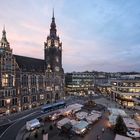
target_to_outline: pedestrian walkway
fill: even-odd
[[[120,105],[113,101],[109,100],[105,99],[107,98],[101,97],[103,98],[95,99],[95,101],[97,104],[101,104],[108,108],[109,107],[114,107],[114,108],[118,107],[119,109]]]
[[[98,122],[95,124],[94,125],[90,131],[88,135],[87,135],[81,140],[97,140],[97,136],[101,137],[100,138],[99,140],[114,140],[115,135],[111,130],[107,128],[108,122],[108,118],[107,120],[108,116],[108,113],[106,112],[102,119]],[[102,131],[104,128],[104,132]]]

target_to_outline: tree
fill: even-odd
[[[43,128],[41,132],[42,132],[43,135],[45,132],[45,130]]]
[[[49,129],[52,130],[53,128],[52,124],[51,126],[50,124]]]
[[[36,132],[35,131],[34,137],[37,138],[38,137],[38,133]]]
[[[116,123],[114,128],[114,132],[118,134],[125,135],[127,131],[127,128],[123,120],[122,116],[119,115],[116,120]]]

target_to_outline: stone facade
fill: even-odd
[[[62,43],[61,43],[59,38],[56,33],[57,32],[56,27],[55,21],[54,14],[53,14],[51,26],[50,30],[50,34],[47,38],[46,42],[44,44],[44,59],[40,59],[22,56],[16,55],[13,54],[8,41],[7,41],[5,28],[4,30],[3,28],[2,37],[2,38],[0,42],[0,114],[5,113],[7,114],[24,110],[38,106],[44,104],[52,102],[55,102],[56,100],[63,99],[64,95],[64,72],[62,66]]]

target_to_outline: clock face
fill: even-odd
[[[59,67],[57,65],[55,68],[56,71],[59,71]]]
[[[55,40],[55,46],[58,47],[58,42],[59,41]]]
[[[51,40],[48,40],[48,46],[51,46]]]
[[[0,49],[0,53],[2,54],[4,50],[2,49]]]

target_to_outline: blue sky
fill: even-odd
[[[1,31],[5,23],[7,33],[7,37],[15,54],[40,58],[43,58],[44,53],[43,52],[44,47],[43,45],[49,32],[50,25],[51,21],[53,6],[55,10],[55,15],[57,27],[57,30],[63,44],[63,65],[65,72],[76,71],[94,70],[115,72],[116,71],[140,71],[140,4],[139,0],[73,0],[2,0],[0,6],[0,25]]]

